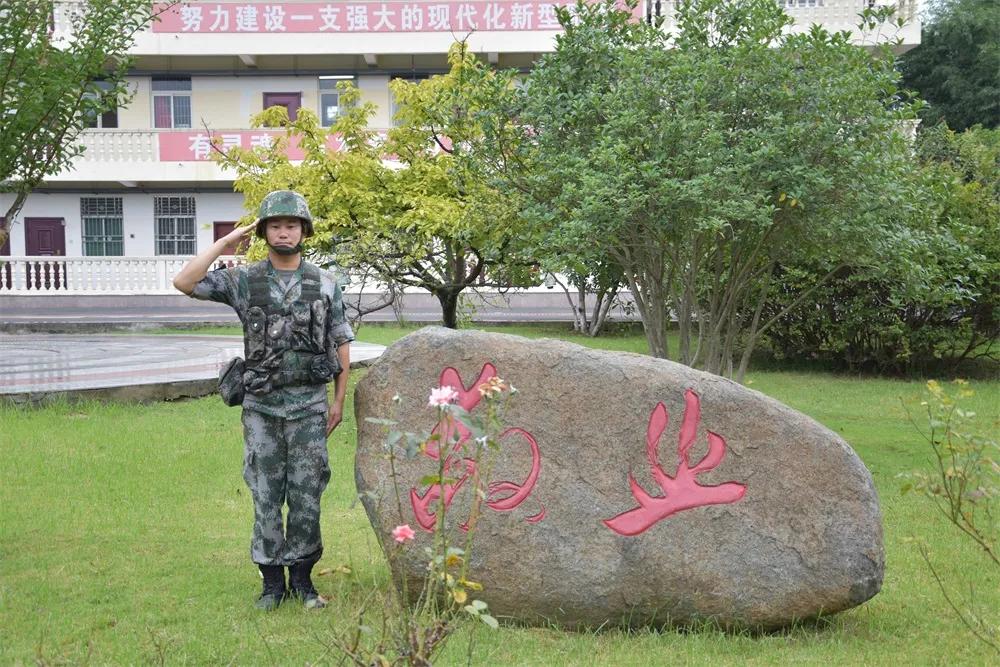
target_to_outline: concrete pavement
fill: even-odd
[[[231,308],[222,304],[194,300],[182,295],[108,295],[84,296],[56,295],[0,295],[0,331],[11,333],[22,331],[59,332],[74,332],[122,329],[138,330],[166,326],[189,326],[201,324],[237,324],[238,320]],[[552,291],[509,294],[487,293],[469,293],[467,313],[473,321],[481,323],[516,322],[572,322],[572,312],[564,293],[559,290]],[[404,298],[402,316],[405,321],[416,323],[435,323],[441,320],[440,305],[431,294],[407,294]],[[364,322],[395,322],[397,317],[390,307],[365,315]],[[609,315],[610,319],[620,321],[636,320],[635,315],[616,307]],[[358,302],[358,294],[347,294],[344,301],[349,307]],[[372,302],[375,297],[366,295],[361,300],[363,306]]]
[[[242,338],[238,336],[182,335],[55,335],[33,334],[16,335],[0,334],[0,402],[19,404],[40,404],[60,398],[75,399],[89,398],[140,401],[153,401],[207,395],[215,392],[219,369],[233,357],[243,353]],[[354,341],[351,347],[352,367],[368,364],[385,350],[383,346]]]

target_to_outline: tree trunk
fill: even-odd
[[[630,276],[629,281],[632,292],[643,323],[644,331],[651,356],[666,359],[668,354],[665,322],[667,315],[668,308],[659,290],[653,289],[643,292],[636,281]]]
[[[569,287],[556,277],[554,273],[547,274],[557,283],[564,293],[573,315],[573,330],[583,333],[586,329],[582,325],[579,316],[579,311],[574,302]]]
[[[402,288],[394,282],[390,282],[388,286],[389,293],[391,296],[391,304],[397,324],[401,325],[405,324],[404,309],[404,304],[403,300],[404,296]]]
[[[4,222],[0,224],[0,247],[4,244],[9,237],[10,230],[15,219],[22,209],[28,195],[28,192],[18,191],[12,203],[3,216]]]
[[[586,302],[586,279],[581,279],[577,286],[577,296],[578,298],[576,306],[576,319],[579,325],[578,330],[582,333],[588,332],[589,324],[587,319]]]
[[[460,292],[452,289],[442,289],[435,292],[435,296],[438,298],[442,311],[442,318],[443,326],[452,329],[458,329],[457,314],[458,302]]]
[[[608,313],[613,303],[618,290],[616,286],[615,288],[599,295],[598,301],[595,305],[595,313],[592,319],[588,333],[591,337],[595,337],[599,335],[607,318]]]
[[[761,314],[768,297],[774,265],[772,262],[764,277],[762,286],[745,341],[745,345],[737,371],[734,379],[740,384],[744,383],[745,375],[757,340]]]

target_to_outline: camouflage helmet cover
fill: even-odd
[[[264,197],[259,208],[255,233],[260,238],[266,238],[265,231],[265,224],[268,219],[278,217],[294,217],[302,221],[303,237],[310,237],[313,233],[312,217],[305,199],[301,194],[290,190],[279,190],[271,192]]]

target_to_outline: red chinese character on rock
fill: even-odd
[[[733,482],[712,486],[699,484],[695,477],[714,468],[725,458],[726,442],[719,434],[708,431],[709,452],[696,465],[690,466],[688,457],[701,419],[699,395],[689,388],[685,393],[685,408],[678,440],[679,461],[677,471],[673,477],[666,474],[660,465],[658,452],[659,442],[669,420],[664,402],[658,403],[651,413],[647,430],[646,453],[653,477],[662,490],[664,496],[650,496],[638,483],[630,472],[628,478],[631,491],[639,506],[602,522],[619,535],[630,536],[640,534],[659,521],[675,513],[700,506],[732,503],[741,499],[747,490],[745,485]]]
[[[438,423],[432,432],[433,437],[423,448],[424,454],[437,462],[442,455],[440,443],[456,442],[445,455],[444,476],[455,479],[454,483],[432,484],[421,495],[416,488],[410,488],[410,497],[416,522],[427,531],[433,531],[437,518],[433,511],[442,497],[446,508],[450,506],[455,496],[462,487],[476,472],[476,463],[473,459],[460,457],[459,453],[471,436],[471,432],[459,420],[449,418]],[[538,479],[541,463],[540,449],[533,435],[521,428],[508,428],[500,435],[499,440],[509,440],[516,437],[526,442],[531,454],[531,464],[529,472],[524,481],[518,483],[507,480],[490,482],[487,486],[486,506],[496,511],[512,511],[523,503],[531,494]],[[449,367],[441,373],[439,387],[451,387],[459,396],[455,403],[467,412],[471,412],[484,398],[478,387],[497,376],[496,367],[489,363],[483,366],[478,378],[469,388],[465,387],[457,370]],[[530,523],[537,523],[545,517],[544,506],[541,511],[524,519]],[[468,527],[463,524],[460,528],[464,530]]]

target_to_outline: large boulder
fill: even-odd
[[[437,471],[434,446],[413,458],[396,460],[402,517],[392,487],[383,426],[365,419],[395,416],[402,431],[431,431],[437,413],[426,405],[431,388],[447,384],[458,390],[463,407],[479,410],[477,385],[494,373],[518,388],[506,415],[510,431],[489,474],[493,491],[475,530],[469,578],[484,585],[480,596],[496,616],[573,627],[714,622],[723,627],[771,628],[860,605],[880,591],[884,568],[880,507],[870,473],[845,441],[810,418],[737,383],[664,360],[632,354],[595,351],[565,342],[425,327],[391,346],[357,386],[355,404],[359,433],[355,476],[370,520],[383,545],[400,555],[392,560],[396,581],[423,576],[440,489],[420,482]],[[392,528],[405,523],[417,528],[417,541],[400,550],[390,545]],[[457,510],[445,521],[455,543],[463,539]],[[467,507],[470,484],[458,485],[453,507]],[[456,478],[467,470],[457,456],[449,465]]]

